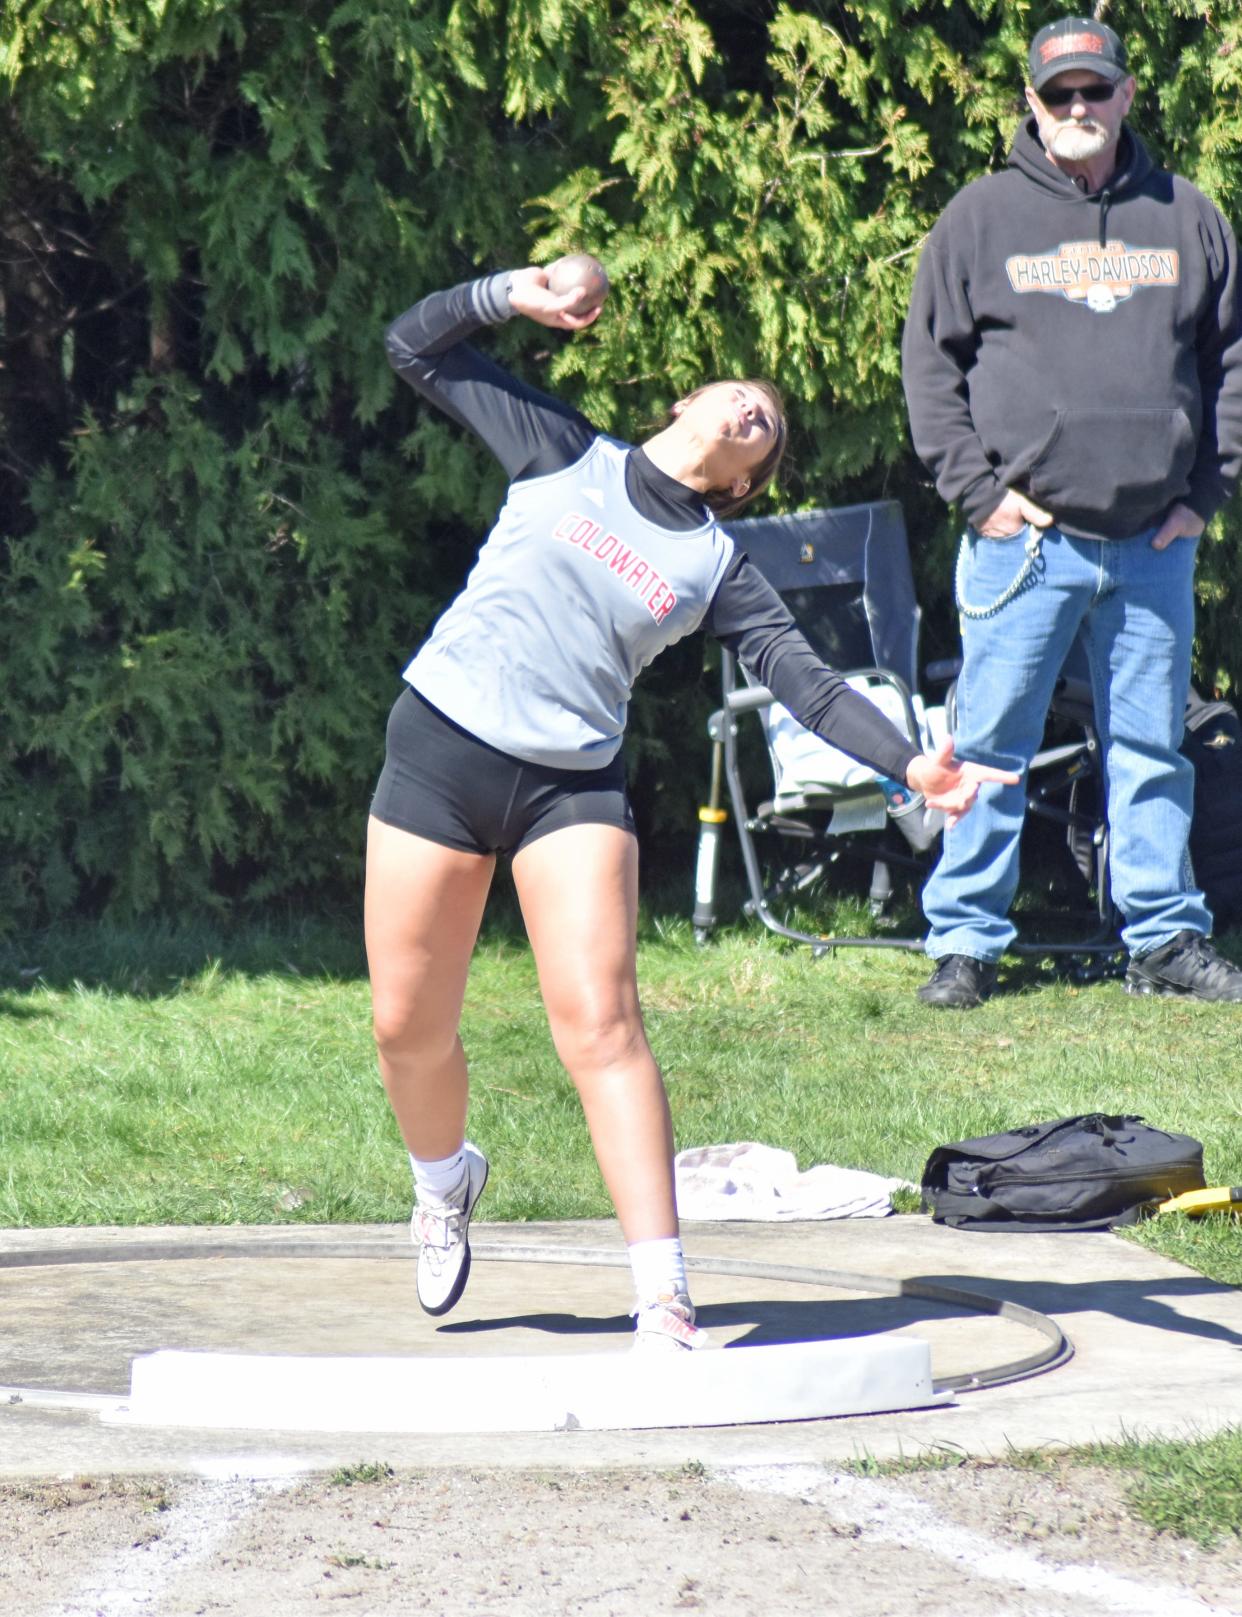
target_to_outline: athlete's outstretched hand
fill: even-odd
[[[557,329],[580,330],[591,324],[598,318],[602,305],[583,313],[573,313],[573,306],[581,297],[580,291],[576,288],[558,296],[548,288],[546,270],[535,265],[513,272],[508,299],[513,310],[543,325]]]
[[[1016,784],[1021,776],[1016,772],[955,760],[953,737],[946,737],[934,754],[923,754],[913,760],[907,771],[907,785],[923,794],[928,807],[943,811],[948,825],[955,825],[974,805],[980,784],[986,781]]]

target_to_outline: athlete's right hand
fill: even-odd
[[[1053,516],[1022,493],[1007,488],[1004,498],[986,519],[976,525],[976,531],[983,537],[998,539],[1013,537],[1026,525],[1041,529],[1045,528],[1053,522]]]
[[[557,329],[574,330],[584,329],[597,319],[602,305],[584,313],[573,313],[572,308],[581,295],[577,288],[559,296],[548,289],[545,270],[537,265],[514,271],[510,280],[509,299],[511,310],[543,325]]]
[[[953,737],[946,736],[934,753],[919,754],[911,762],[906,773],[906,784],[922,793],[928,807],[944,812],[948,826],[956,825],[973,807],[981,784],[991,782],[1014,785],[1021,779],[1018,772],[959,760],[955,756]]]

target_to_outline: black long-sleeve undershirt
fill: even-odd
[[[482,327],[501,323],[510,316],[505,275],[494,275],[428,295],[393,322],[386,334],[386,350],[397,375],[453,420],[475,433],[498,459],[511,481],[552,473],[577,463],[597,435],[597,428],[563,402],[524,383],[466,341]],[[703,626],[731,651],[805,726],[826,741],[887,777],[902,780],[918,749],[867,700],[820,660],[797,626],[785,603],[744,553],[736,554],[708,607]],[[630,451],[626,464],[626,493],[643,518],[674,532],[700,529],[711,516],[697,491],[663,473],[638,446]]]

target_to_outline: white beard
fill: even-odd
[[[1099,155],[1107,148],[1110,138],[1108,131],[1097,125],[1089,128],[1076,125],[1068,125],[1058,129],[1052,138],[1051,147],[1053,155],[1068,161],[1086,161]]]

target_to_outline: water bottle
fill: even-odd
[[[913,850],[922,854],[930,848],[943,827],[944,819],[941,813],[927,809],[923,795],[907,785],[887,777],[878,777],[878,783],[885,800],[888,815],[895,821]]]

